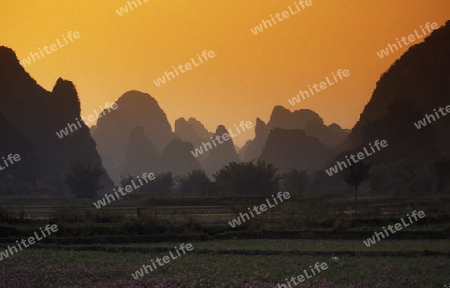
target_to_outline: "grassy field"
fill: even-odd
[[[422,253],[448,254],[450,257],[450,240],[394,240],[396,241],[383,240],[370,247],[366,247],[361,240],[311,240],[305,239],[297,240],[275,239],[253,239],[251,240],[226,240],[204,241],[195,243],[196,252],[204,254],[210,252],[214,253],[241,254],[294,254],[301,255],[306,253],[311,254],[323,254],[328,253],[329,255],[338,254],[355,254],[353,252],[362,255],[378,252],[401,253],[414,255]],[[170,250],[180,242],[162,242],[164,243],[131,244],[98,244],[80,245],[36,244],[36,247],[44,249],[54,249],[82,251],[82,250],[101,251],[123,251],[150,252]]]
[[[7,198],[0,198],[0,204],[3,209],[3,221],[0,225],[0,249],[32,234],[47,223],[58,223],[59,231],[55,235],[0,261],[0,287],[155,287],[159,288],[186,287],[284,287],[276,284],[286,284],[288,279],[301,275],[303,270],[318,262],[328,263],[328,269],[296,286],[321,288],[332,287],[352,288],[359,287],[443,287],[450,284],[449,196],[440,196],[399,198],[393,197],[362,197],[356,207],[351,196],[330,197],[322,195],[298,196],[233,229],[227,223],[252,205],[263,203],[265,197],[235,198],[198,198],[192,197],[164,198],[140,197],[136,196],[97,210],[93,206],[91,200]],[[425,210],[426,218],[367,248],[362,242],[384,225],[396,223],[413,210]],[[131,275],[154,259],[167,255],[182,243],[190,243],[187,239],[208,240],[191,242],[195,250],[136,280]],[[335,256],[341,257],[339,261],[330,260]]]
[[[124,216],[138,217],[138,209],[143,213],[151,213],[162,219],[177,223],[189,221],[195,221],[199,223],[226,223],[235,217],[241,212],[247,212],[248,207],[265,203],[266,197],[261,196],[247,197],[223,197],[219,198],[181,197],[150,197],[146,195],[130,195],[123,200],[112,203],[100,209],[96,209],[93,204],[93,200],[58,198],[20,198],[0,197],[0,207],[5,207],[16,216],[20,216],[29,219],[47,219],[52,217],[53,213],[59,209],[64,209],[76,207],[92,213],[112,213]],[[438,215],[448,214],[450,206],[450,197],[446,195],[438,195],[419,197],[361,196],[356,207],[352,195],[324,195],[310,195],[294,196],[286,202],[256,217],[265,221],[293,219],[297,222],[306,219],[312,219],[319,221],[338,217],[352,219],[356,210],[359,216],[372,218],[377,217],[401,217],[414,210],[425,210],[428,217]]]
[[[317,262],[328,264],[328,269],[295,287],[442,287],[450,282],[450,260],[448,256],[366,256],[365,251],[386,251],[395,252],[404,251],[417,252],[426,250],[433,251],[449,251],[450,240],[430,241],[382,241],[369,248],[365,247],[360,241],[259,240],[231,240],[229,241],[193,242],[194,250],[178,258],[137,280],[130,275],[152,260],[169,254],[167,252],[150,252],[156,248],[163,248],[171,251],[181,243],[172,243],[133,245],[116,246],[115,252],[93,251],[83,251],[74,246],[74,251],[62,250],[41,245],[39,249],[28,249],[0,262],[0,287],[171,287],[277,287],[277,283],[286,283],[285,279],[302,274],[302,270]],[[340,261],[330,260],[338,252],[358,250],[360,254],[356,256],[339,255]],[[326,251],[328,255],[301,255],[308,251]],[[149,252],[137,252],[129,251],[129,247],[149,249]],[[274,255],[265,255],[267,251],[272,251]],[[226,249],[228,254],[218,253]],[[245,252],[254,252],[248,256]]]

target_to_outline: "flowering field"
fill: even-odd
[[[328,264],[328,269],[295,287],[442,287],[450,282],[450,259],[446,256],[394,257],[340,256],[340,261],[332,261],[330,256],[279,254],[281,255],[253,255],[231,254],[197,253],[194,244],[194,251],[184,255],[138,280],[134,280],[130,274],[141,268],[143,264],[150,264],[150,259],[167,255],[167,253],[155,253],[119,252],[87,251],[72,251],[37,249],[27,249],[0,262],[0,287],[160,287],[277,287],[277,283],[286,284],[285,278],[297,277],[302,274],[302,270],[317,262]],[[267,249],[271,249],[272,243],[268,242]],[[244,245],[247,240],[236,240],[241,241]]]

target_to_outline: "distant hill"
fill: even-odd
[[[204,169],[209,177],[211,176],[219,170],[230,162],[240,162],[239,157],[235,149],[231,136],[230,135],[230,139],[224,142],[221,137],[218,139],[224,143],[220,144],[217,140],[213,141],[218,145],[215,148],[211,140],[210,141],[212,148],[206,160],[203,164]],[[225,133],[230,134],[223,125],[219,125],[216,130],[216,133],[212,137],[212,139],[216,139],[216,135],[222,137]]]
[[[203,142],[209,142],[214,133],[208,131],[201,122],[194,118],[190,118],[186,121],[184,118],[180,118],[175,121],[175,134],[180,137],[181,140],[186,141],[192,143],[196,147],[201,146]],[[200,163],[203,163],[207,158],[210,152],[209,150],[204,153],[199,155],[197,158]]]
[[[160,107],[156,100],[148,94],[137,91],[129,91],[122,95],[117,101],[118,109],[111,113],[106,117],[100,118],[96,127],[92,128],[92,134],[98,146],[98,150],[104,162],[105,167],[115,181],[119,181],[124,172],[127,151],[130,141],[130,134],[134,128],[138,126],[142,127],[145,136],[154,146],[157,152],[161,153],[168,143],[175,139],[176,137],[172,130],[165,113]],[[146,155],[147,151],[145,149],[142,151],[133,151],[139,155]]]
[[[414,123],[425,118],[425,114],[432,114],[436,117],[434,110],[450,104],[450,20],[445,26],[435,31],[429,36],[425,38],[424,42],[413,46],[396,61],[380,78],[369,102],[365,107],[359,119],[344,146],[347,149],[357,149],[377,139],[386,139],[390,148],[379,155],[378,159],[427,159],[434,156],[450,157],[450,135],[449,131],[450,115],[442,116],[434,122],[426,122],[427,126],[417,129]]]
[[[159,172],[160,168],[160,159],[161,155],[157,151],[154,145],[149,141],[145,135],[144,130],[141,126],[136,126],[130,133],[129,142],[126,153],[125,159],[125,163],[123,169],[122,175],[125,177],[129,175],[136,177],[141,175],[146,172],[149,173],[153,172],[154,173]]]
[[[241,159],[248,161],[259,158],[263,150],[271,129],[280,128],[290,130],[300,129],[304,131],[306,135],[317,138],[319,142],[328,147],[335,147],[343,143],[350,131],[342,128],[338,125],[334,123],[328,126],[324,124],[323,120],[318,114],[311,110],[304,109],[297,110],[292,112],[281,106],[275,106],[273,110],[269,121],[266,125],[263,121],[258,118],[256,121],[255,132],[255,138],[244,146],[240,154]]]
[[[287,129],[273,128],[270,132],[265,146],[259,159],[272,164],[279,169],[279,172],[287,172],[291,168],[296,168],[299,170],[305,170],[312,172],[322,168],[333,155],[332,153],[332,149],[326,146],[317,138],[309,136],[301,129]]]
[[[245,161],[249,161],[259,159],[259,158],[266,143],[270,130],[264,122],[260,118],[256,118],[255,135],[254,139],[247,141],[240,151],[239,155],[241,160]]]
[[[96,150],[96,145],[89,132],[89,128],[81,122],[81,127],[66,137],[60,138],[56,133],[71,123],[75,123],[76,118],[80,119],[80,103],[76,89],[72,82],[58,78],[52,91],[47,91],[40,86],[36,82],[24,69],[20,64],[14,51],[2,45],[0,49],[0,112],[4,117],[2,126],[15,140],[17,150],[22,150],[24,154],[23,161],[31,165],[27,172],[33,172],[35,178],[44,178],[61,184],[69,170],[70,162],[77,160],[82,162],[103,163]],[[106,189],[111,188],[113,184],[106,173],[102,180],[102,184]],[[2,135],[2,142],[7,142],[12,140],[4,140]]]
[[[160,163],[161,163],[160,171],[163,172],[171,171],[175,175],[185,175],[193,170],[200,170],[201,166],[197,159],[190,153],[194,148],[191,143],[175,139],[168,144],[165,148],[162,154]]]

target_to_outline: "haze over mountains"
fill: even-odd
[[[38,178],[47,178],[58,183],[62,181],[71,161],[90,161],[103,165],[109,175],[104,177],[103,186],[112,187],[111,177],[117,184],[121,176],[135,176],[147,172],[159,173],[171,171],[176,175],[183,175],[193,170],[204,169],[209,177],[231,161],[248,161],[260,159],[273,164],[282,172],[294,168],[313,172],[324,168],[339,156],[358,149],[377,139],[388,141],[390,147],[375,157],[377,161],[400,159],[421,159],[450,156],[450,136],[447,128],[450,123],[450,116],[442,117],[418,130],[414,123],[424,118],[426,114],[433,114],[435,109],[450,105],[450,21],[445,26],[435,31],[420,44],[413,46],[382,75],[370,100],[352,131],[342,128],[337,124],[325,125],[323,120],[316,112],[306,109],[291,111],[281,106],[275,106],[267,124],[257,117],[254,139],[250,140],[237,152],[232,139],[205,151],[196,157],[191,152],[216,136],[227,132],[226,127],[219,124],[215,132],[210,132],[196,118],[177,118],[173,131],[164,111],[150,94],[137,91],[126,92],[117,101],[118,109],[98,119],[97,125],[90,129],[83,124],[81,128],[60,140],[55,133],[80,116],[80,104],[74,83],[58,78],[52,91],[46,91],[35,82],[19,63],[15,54],[10,48],[0,47],[0,131],[3,139],[0,145],[1,156],[12,153],[23,155],[21,164],[8,170],[8,175],[32,183]],[[7,177],[5,171],[0,171],[0,178]]]
[[[282,147],[287,143],[304,134],[306,142],[312,138],[316,138],[317,142],[324,146],[325,150],[339,145],[345,140],[350,131],[342,128],[338,125],[334,123],[328,126],[323,123],[323,119],[315,112],[307,109],[302,109],[291,112],[287,109],[281,106],[276,106],[273,110],[267,125],[260,119],[256,119],[255,139],[246,143],[240,154],[241,158],[245,161],[262,158],[268,160],[278,159],[279,166],[275,166],[283,170],[295,167],[320,167],[319,163],[324,161],[315,157],[306,162],[300,155],[304,152],[299,151],[302,150],[307,152],[309,148],[300,149],[301,145],[296,149],[289,149],[289,153]],[[302,134],[295,131],[284,133],[278,130],[276,135],[284,138],[279,139],[269,136],[276,127],[285,130],[302,130]],[[286,157],[290,158],[290,162],[297,164],[293,166],[286,166],[281,163],[285,163]],[[267,141],[271,137],[270,146],[266,146]],[[331,150],[324,155],[331,154]]]
[[[284,170],[295,167],[299,168],[305,166],[317,168],[325,161],[318,159],[325,155],[332,153],[331,147],[335,147],[343,142],[350,131],[342,129],[336,124],[325,126],[321,117],[311,110],[300,110],[292,112],[280,106],[274,108],[270,121],[266,126],[261,120],[257,119],[256,135],[255,140],[248,142],[239,156],[231,139],[220,144],[216,142],[216,148],[212,145],[203,145],[228,131],[223,125],[219,125],[215,133],[207,131],[201,122],[194,118],[185,119],[180,117],[175,123],[175,132],[172,131],[166,115],[155,99],[148,94],[136,91],[130,91],[121,96],[117,102],[120,112],[112,114],[99,120],[98,125],[92,128],[92,134],[98,145],[98,150],[104,161],[105,167],[115,181],[119,181],[121,176],[138,175],[147,172],[161,173],[171,171],[177,174],[185,174],[192,170],[204,169],[210,177],[225,165],[232,161],[239,162],[259,159],[268,138],[270,130],[274,128],[287,129],[282,138],[271,137],[270,144],[275,146],[269,146],[264,155],[265,159],[273,159],[281,157],[279,163]],[[286,143],[285,137],[298,137],[299,133],[290,129],[304,129],[303,142],[305,154],[311,149],[317,150],[316,144],[322,145],[324,149],[314,157],[308,157],[308,162],[298,166],[287,167],[288,163],[299,163],[305,160],[300,157],[295,156],[298,161],[284,163],[283,157],[291,158],[298,153],[294,150],[291,154],[283,156],[277,154],[277,144]],[[197,158],[190,152],[201,147],[201,153],[197,153]]]
[[[120,180],[120,176],[125,174],[124,168],[128,146],[129,148],[130,138],[132,130],[137,127],[142,127],[144,134],[153,145],[157,152],[161,153],[166,145],[176,137],[171,130],[170,125],[164,112],[159,106],[156,100],[148,94],[137,91],[129,91],[120,97],[116,102],[119,108],[108,116],[100,118],[96,126],[92,128],[92,136],[95,140],[98,146],[98,150],[104,162],[104,166],[108,171],[112,179],[116,181]],[[136,155],[146,156],[148,151],[144,150],[136,151]]]

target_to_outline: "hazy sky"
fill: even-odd
[[[20,60],[58,40],[66,46],[55,49],[25,68],[45,89],[51,90],[59,76],[75,83],[82,104],[82,116],[90,115],[97,107],[116,100],[128,90],[140,90],[153,96],[165,112],[173,128],[175,119],[182,117],[196,117],[212,132],[220,123],[229,128],[242,121],[255,122],[256,116],[267,122],[274,105],[281,105],[291,110],[311,109],[320,114],[327,124],[335,122],[346,128],[352,128],[370,97],[380,76],[409,46],[380,60],[376,52],[395,42],[395,38],[410,35],[428,22],[437,22],[440,27],[450,18],[450,0],[382,0],[376,1],[344,0],[338,1],[312,0],[312,5],[287,18],[257,35],[249,31],[264,20],[291,8],[296,13],[295,0],[259,1],[228,0],[224,1],[190,0],[140,0],[141,5],[129,12],[119,16],[116,10],[128,3],[123,0],[94,1],[90,0],[30,0],[24,1],[2,0],[0,4],[0,44],[14,49]],[[339,69],[348,69],[351,75],[294,106],[287,101],[309,85],[323,81]],[[204,50],[213,50],[216,56],[158,87],[152,82],[168,71],[173,71],[172,66],[184,65]],[[253,133],[236,136],[233,141],[241,146]],[[81,37],[70,42],[66,35],[70,31],[78,31]]]

